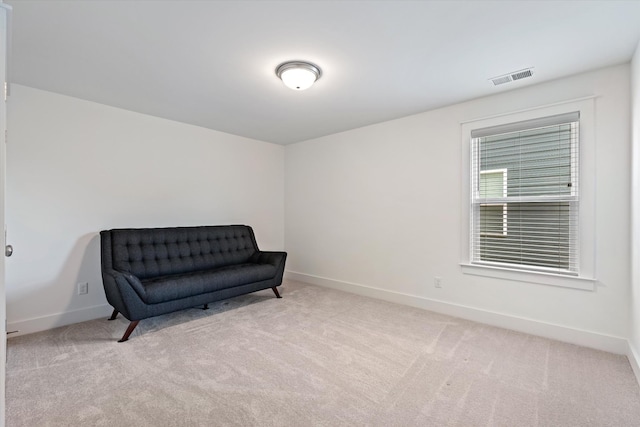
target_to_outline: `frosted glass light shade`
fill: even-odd
[[[304,90],[312,86],[315,81],[320,78],[321,74],[320,68],[312,64],[304,62],[287,62],[280,65],[276,68],[276,74],[283,82],[286,86],[294,90]]]
[[[306,69],[302,68],[294,68],[283,71],[280,77],[286,86],[292,89],[297,90],[304,90],[310,87],[316,80],[316,75],[310,71]]]

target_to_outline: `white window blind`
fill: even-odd
[[[579,113],[576,112],[471,131],[472,154],[471,159],[471,263],[576,275],[578,271],[578,214],[579,200],[578,163]]]

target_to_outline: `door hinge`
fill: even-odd
[[[4,85],[4,100],[6,103],[8,96],[8,84],[5,80]]]

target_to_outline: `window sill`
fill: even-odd
[[[595,291],[596,279],[592,279],[583,277],[539,272],[526,271],[490,266],[461,263],[461,269],[464,274],[495,278],[516,281],[554,286],[568,288],[591,291]]]

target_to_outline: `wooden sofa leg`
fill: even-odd
[[[139,322],[139,320],[135,320],[137,321],[132,321],[125,332],[121,340],[118,341],[119,343],[127,341],[129,337],[138,324]]]
[[[282,298],[279,293],[277,289],[278,288],[274,286],[273,288],[272,286],[272,289],[275,294],[277,298]]]
[[[115,320],[117,316],[119,313],[118,311],[114,309],[114,310],[111,316],[108,320]]]
[[[208,304],[204,304],[203,309],[204,310],[208,310],[209,308]]]

